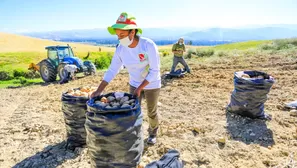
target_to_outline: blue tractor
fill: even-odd
[[[69,75],[63,71],[65,65],[68,64],[73,64],[77,66],[78,68],[78,73],[83,73],[86,75],[91,75],[96,73],[96,68],[94,64],[90,61],[83,61],[77,57],[75,56],[74,56],[72,48],[68,45],[66,46],[49,46],[45,48],[47,50],[47,54],[48,58],[43,60],[39,63],[38,62],[39,67],[39,71],[42,78],[45,82],[51,82],[56,81],[57,75],[58,74],[61,80],[62,79],[63,79],[65,75]]]

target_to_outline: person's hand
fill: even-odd
[[[183,54],[183,51],[178,51],[179,54]]]
[[[97,90],[93,92],[90,96],[90,98],[93,98],[101,95],[101,92]]]
[[[134,90],[134,95],[139,98],[141,94],[142,89],[138,88]]]

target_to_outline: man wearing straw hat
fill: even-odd
[[[160,59],[157,46],[153,41],[147,38],[141,37],[137,34],[142,34],[142,29],[137,26],[136,22],[136,18],[132,16],[125,12],[122,12],[118,18],[115,24],[108,28],[109,33],[112,35],[117,35],[118,39],[120,43],[116,49],[110,67],[104,75],[103,80],[100,84],[98,88],[90,97],[95,97],[100,95],[105,88],[116,75],[120,70],[123,65],[128,70],[130,79],[129,83],[130,85],[130,93],[135,95],[139,97],[140,101],[143,96],[146,98],[147,104],[147,112],[149,120],[149,136],[147,140],[147,144],[155,144],[156,142],[157,132],[159,125],[158,115],[157,110],[157,105],[159,97],[161,85],[160,68]]]

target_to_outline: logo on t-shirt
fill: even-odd
[[[146,58],[144,53],[141,53],[137,56],[139,56],[140,62],[142,62],[146,61]]]

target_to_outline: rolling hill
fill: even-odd
[[[69,43],[59,42],[42,39],[41,39],[19,35],[3,33],[0,32],[0,52],[45,52],[45,48],[46,46],[57,45],[66,45],[68,44],[72,46],[76,52],[79,52],[98,51],[98,47],[94,46],[75,43]],[[115,49],[106,47],[101,47],[102,51],[112,51]]]

